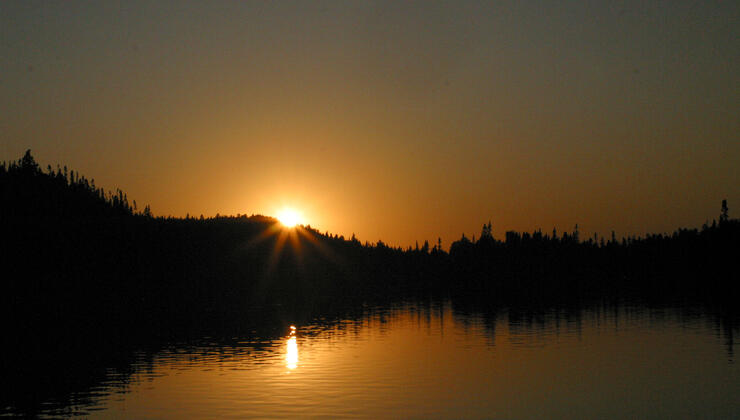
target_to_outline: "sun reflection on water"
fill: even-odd
[[[291,330],[287,341],[286,348],[286,366],[289,370],[293,370],[297,367],[298,361],[298,351],[296,337],[296,329],[295,325],[290,327]]]

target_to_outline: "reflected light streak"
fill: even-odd
[[[291,325],[291,331],[289,337],[287,341],[286,350],[286,367],[290,370],[296,369],[298,362],[298,351],[296,337],[295,335],[296,331],[296,327]]]

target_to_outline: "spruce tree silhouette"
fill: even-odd
[[[22,170],[28,173],[39,173],[39,167],[35,160],[31,154],[31,150],[29,148],[23,156],[20,161],[20,166]]]
[[[720,219],[720,224],[726,223],[729,219],[729,210],[727,204],[727,200],[723,198],[721,206],[721,211],[719,221]]]

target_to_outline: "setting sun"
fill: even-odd
[[[282,225],[286,227],[291,228],[299,224],[302,224],[301,214],[295,210],[288,208],[284,208],[278,213],[277,217],[279,221]]]

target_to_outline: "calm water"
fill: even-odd
[[[99,384],[73,394],[67,407],[50,404],[47,414],[99,418],[254,418],[258,417],[471,418],[740,418],[740,372],[732,351],[738,340],[714,318],[685,310],[624,307],[572,311],[556,310],[521,312],[503,309],[483,313],[443,303],[430,305],[406,304],[380,308],[365,308],[361,315],[340,319],[285,326],[281,336],[264,337],[252,336],[169,344],[154,351],[136,351],[128,368],[110,367]]]

